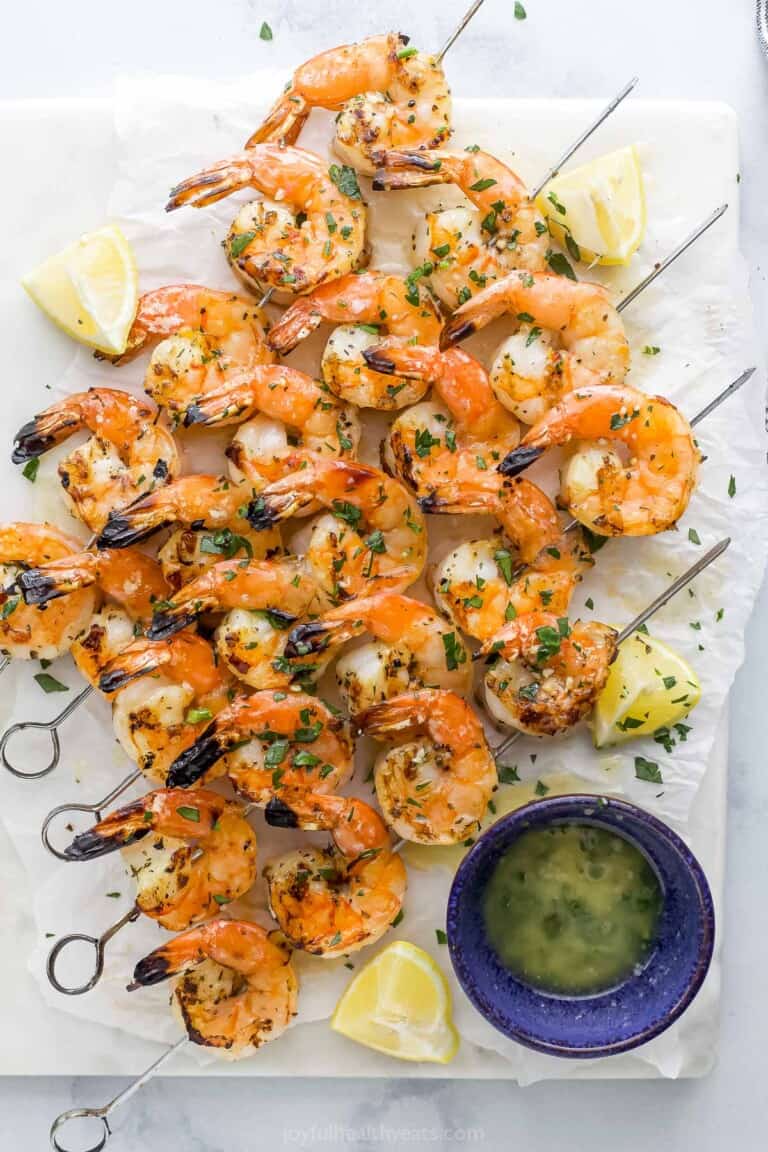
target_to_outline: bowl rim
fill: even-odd
[[[620,797],[578,792],[534,799],[507,813],[483,832],[462,860],[453,879],[446,909],[446,926],[450,959],[458,982],[475,1009],[497,1030],[521,1045],[546,1054],[569,1058],[590,1059],[616,1055],[636,1048],[660,1035],[679,1018],[699,992],[712,960],[716,928],[714,902],[704,870],[694,853],[672,828],[653,814],[630,801]],[[595,817],[611,812],[638,820],[674,850],[693,881],[697,895],[702,937],[694,970],[683,992],[663,1017],[636,1034],[619,1041],[588,1047],[573,1046],[544,1041],[512,1022],[506,1015],[481,1001],[476,993],[477,981],[468,973],[463,951],[456,943],[454,928],[459,916],[458,908],[462,890],[473,861],[484,855],[495,841],[504,839],[510,829],[522,823],[532,809],[551,813],[552,818],[574,816],[572,806],[588,804],[596,807]],[[577,998],[546,993],[556,1000],[567,1001]],[[610,818],[606,823],[615,828]]]

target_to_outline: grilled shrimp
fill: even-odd
[[[398,835],[407,840],[428,844],[450,844],[462,841],[477,830],[497,781],[496,767],[479,721],[468,704],[452,691],[422,689],[402,694],[370,708],[357,719],[362,731],[375,738],[396,745],[379,756],[374,769],[376,795],[385,818]]]
[[[339,648],[353,639],[370,633],[374,640],[345,653],[337,663],[336,678],[350,712],[354,715],[411,687],[437,687],[467,693],[471,677],[471,664],[464,646],[454,630],[429,605],[394,592],[382,592],[372,596],[356,599],[331,610],[318,619],[299,624],[291,631],[286,647],[287,657],[308,658],[325,655],[327,659]]]
[[[214,643],[218,657],[233,674],[253,688],[283,687],[291,683],[291,674],[283,658],[289,628],[317,604],[317,585],[301,560],[293,556],[260,561],[238,560],[221,561],[211,566],[200,576],[186,584],[157,610],[148,633],[152,639],[165,639],[192,623],[202,612],[227,612],[216,630]],[[316,675],[320,674],[323,664],[319,661]]]
[[[508,481],[501,480],[491,461],[490,467],[469,469],[453,482],[443,483],[418,501],[424,512],[439,514],[490,514],[498,519],[507,537],[517,548],[521,562],[530,564],[546,547],[558,547],[561,535],[561,529],[557,512],[550,499],[533,483],[520,476]]]
[[[587,715],[605,684],[616,650],[617,630],[596,621],[569,623],[568,619],[546,612],[531,612],[510,622],[483,645],[482,653],[499,657],[485,675],[485,696],[489,712],[502,723],[533,735],[554,735],[568,730]]]
[[[99,689],[105,693],[116,693],[113,705],[113,725],[119,743],[147,777],[158,784],[165,784],[169,766],[180,753],[194,742],[210,721],[232,698],[231,681],[227,673],[218,667],[211,645],[203,637],[190,633],[180,633],[163,642],[139,638],[128,645],[103,669],[99,681]],[[222,775],[222,769],[212,775]]]
[[[518,616],[547,607],[554,615],[565,615],[576,584],[583,578],[583,571],[594,562],[579,532],[563,533],[558,541],[544,548],[529,565],[520,564],[516,550],[499,537],[465,542],[459,545],[442,560],[432,575],[432,589],[437,605],[459,630],[482,641],[490,639],[508,622]]]
[[[80,673],[97,688],[101,671],[150,622],[155,603],[164,600],[169,590],[157,560],[133,549],[116,551],[81,552],[20,572],[17,583],[26,603],[44,606],[84,588],[93,587],[98,589],[105,601],[94,614],[71,648],[71,653]]]
[[[594,532],[606,536],[622,535],[639,536],[655,534],[672,528],[685,511],[696,484],[699,455],[689,423],[670,401],[621,385],[581,388],[564,396],[524,438],[520,446],[500,466],[501,472],[514,474],[549,447],[564,444],[571,453],[561,472],[561,500],[575,518]]]
[[[293,349],[324,321],[338,324],[329,337],[321,361],[322,378],[334,394],[350,404],[391,411],[415,402],[423,396],[429,384],[421,378],[387,377],[369,367],[364,358],[365,350],[378,343],[384,334],[392,344],[402,344],[414,341],[424,345],[437,344],[442,327],[440,314],[429,292],[417,283],[384,272],[368,271],[325,284],[293,303],[273,328],[269,338],[271,347],[283,355]]]
[[[304,373],[284,366],[270,365],[255,369],[246,379],[220,387],[189,407],[185,415],[186,425],[220,426],[234,424],[242,425],[227,454],[239,475],[246,479],[268,482],[284,474],[284,460],[298,447],[332,457],[355,457],[360,436],[360,425],[355,411],[346,405],[339,404],[326,388]]]
[[[388,190],[450,184],[458,187],[470,203],[428,212],[414,235],[414,252],[422,271],[441,300],[453,310],[490,283],[517,269],[538,272],[545,269],[549,236],[546,224],[519,177],[503,163],[487,153],[477,150],[457,152],[440,149],[433,151],[384,151],[375,155],[377,169],[373,184],[374,190]]]
[[[338,111],[334,147],[338,155],[355,169],[367,175],[374,174],[373,152],[382,148],[435,148],[450,136],[451,95],[440,62],[434,57],[408,46],[408,37],[395,33],[368,37],[360,43],[338,47],[319,54],[301,66],[260,127],[249,139],[247,148],[264,141],[295,142],[313,106]]]
[[[170,977],[177,977],[172,990],[172,1002],[183,1020],[189,1038],[193,1043],[226,1050],[232,1057],[248,1056],[256,1048],[279,1037],[288,1027],[296,1013],[298,982],[291,963],[290,950],[283,945],[278,934],[248,921],[218,919],[193,928],[163,944],[137,963],[129,990],[158,983]]]
[[[400,591],[414,583],[422,572],[426,556],[426,536],[423,518],[417,503],[401,484],[378,469],[359,463],[325,459],[299,453],[293,457],[295,471],[265,488],[249,505],[247,516],[255,528],[269,528],[289,517],[306,512],[316,501],[330,510],[315,521],[305,558],[323,591],[334,602],[377,588]]]
[[[66,859],[84,862],[120,849],[137,883],[136,907],[170,931],[179,931],[216,915],[222,907],[246,893],[257,879],[257,845],[255,833],[248,823],[242,805],[205,789],[160,789],[122,807],[76,837],[65,851]]]
[[[0,653],[15,659],[29,659],[52,660],[69,650],[78,635],[87,627],[96,607],[96,595],[93,587],[82,587],[60,601],[43,608],[25,603],[16,582],[28,567],[42,565],[76,556],[82,546],[80,542],[47,523],[8,522],[0,525]]]
[[[72,394],[39,414],[21,428],[14,439],[13,463],[22,463],[40,455],[78,432],[86,430],[91,433],[90,439],[63,459],[58,467],[64,498],[71,512],[95,532],[101,531],[111,510],[125,507],[138,497],[167,483],[179,470],[178,452],[172,434],[155,422],[157,412],[152,406],[122,391],[104,388],[93,388],[88,391]]]
[[[333,843],[328,848],[302,847],[267,863],[264,872],[267,883],[270,910],[292,946],[328,958],[356,951],[379,940],[397,918],[405,896],[407,877],[404,862],[392,852],[390,834],[378,813],[367,804],[355,798],[287,791],[269,801],[265,813],[269,825],[331,831]]]
[[[382,345],[366,353],[367,360],[392,371],[417,376],[432,383],[435,399],[415,405],[398,416],[391,426],[382,447],[384,464],[421,497],[447,484],[461,484],[502,459],[519,441],[519,423],[496,399],[483,366],[460,348],[441,353],[437,348],[414,346],[399,348]]]
[[[243,206],[232,223],[225,245],[231,267],[250,289],[262,293],[272,287],[278,299],[285,300],[312,290],[319,284],[347,274],[365,262],[366,209],[354,173],[331,165],[330,171],[320,157],[306,150],[267,143],[258,143],[184,181],[171,191],[167,211],[189,203],[203,208],[243,188],[253,187],[266,198]]]
[[[263,806],[283,788],[331,793],[347,781],[352,771],[353,746],[347,723],[318,698],[299,693],[259,691],[238,700],[220,712],[194,743],[179,756],[169,772],[169,784],[188,788],[216,765],[224,766],[237,791],[258,806]]]
[[[610,302],[605,288],[596,284],[574,281],[556,274],[515,272],[495,282],[460,307],[445,327],[442,340],[448,347],[506,314],[515,319],[516,331],[499,347],[489,376],[497,398],[526,424],[536,423],[552,405],[572,389],[598,384],[622,384],[629,366],[629,347],[621,317]]]

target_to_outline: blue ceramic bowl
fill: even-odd
[[[462,988],[479,1012],[502,1033],[523,1045],[554,1055],[576,1058],[600,1057],[627,1051],[655,1037],[671,1025],[693,1000],[705,977],[712,956],[715,927],[712,897],[701,866],[680,838],[654,816],[623,800],[583,794],[538,800],[503,817],[483,834],[464,858],[455,876],[448,902],[447,931],[451,959]],[[487,939],[482,911],[485,888],[501,854],[523,831],[555,823],[575,821],[589,824],[621,834],[643,852],[655,870],[663,888],[664,902],[658,924],[656,945],[641,971],[608,991],[586,996],[570,996],[540,992],[515,977],[502,965]]]

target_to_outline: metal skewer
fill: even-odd
[[[88,685],[67,704],[54,718],[47,722],[31,721],[22,721],[10,725],[0,738],[0,759],[4,767],[16,777],[24,779],[36,779],[46,776],[58,766],[61,752],[58,729],[95,689]],[[37,771],[25,771],[10,762],[7,752],[7,744],[16,734],[30,729],[43,731],[49,733],[52,749],[51,759],[45,767]]]
[[[60,1114],[54,1121],[50,1130],[50,1143],[55,1152],[73,1152],[59,1141],[59,1132],[68,1123],[75,1120],[92,1118],[101,1122],[102,1130],[99,1141],[80,1152],[101,1152],[112,1134],[108,1119],[116,1109],[126,1102],[158,1072],[162,1066],[174,1056],[188,1041],[186,1034],[169,1048],[149,1066],[146,1070],[122,1091],[104,1106],[98,1108],[88,1107],[70,1109]]]
[[[98,938],[82,933],[71,933],[59,939],[52,948],[47,958],[46,967],[47,978],[56,991],[69,996],[84,994],[94,988],[101,978],[103,971],[106,945],[125,926],[137,920],[141,912],[137,905],[133,905],[130,910],[103,932]],[[92,945],[95,950],[95,963],[92,975],[84,984],[71,987],[64,984],[56,977],[56,964],[62,950],[74,942],[82,942]]]
[[[142,777],[142,772],[137,769],[126,777],[106,796],[95,803],[90,804],[78,803],[66,803],[53,808],[46,816],[41,829],[41,837],[44,847],[57,858],[65,861],[69,859],[65,854],[54,846],[50,840],[50,827],[55,818],[62,815],[79,812],[95,815],[97,823],[102,817],[102,811],[106,808],[119,796]]]
[[[453,32],[435,57],[437,64],[441,63],[446,54],[453,44],[470,22],[485,0],[475,0],[462,18],[459,24]]]
[[[703,571],[724,553],[731,543],[731,537],[726,537],[713,547],[660,594],[619,633],[616,642],[617,646],[622,643]],[[517,730],[491,750],[496,758],[503,755],[512,744],[527,733]]]
[[[529,195],[531,200],[535,200],[550,180],[556,176],[565,164],[615,110],[637,85],[639,79],[636,75],[625,86],[609,103],[594,121],[564,153],[548,171]]]
[[[728,204],[724,203],[717,208],[700,224],[659,264],[615,306],[619,314],[701,236],[718,220],[722,217],[728,208]]]

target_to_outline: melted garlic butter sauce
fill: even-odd
[[[645,856],[625,838],[603,829],[581,823],[564,823],[525,831],[499,859],[486,890],[483,909],[488,939],[503,964],[517,977],[539,990],[569,994],[589,994],[615,986],[644,964],[650,953],[663,900],[660,883]]]

